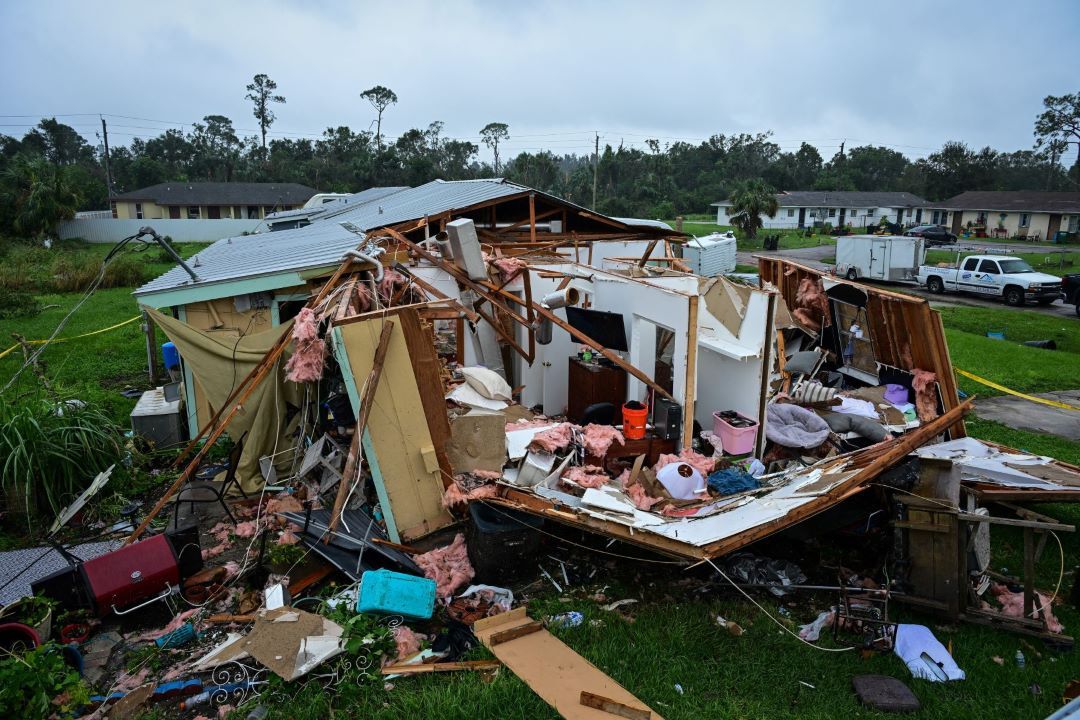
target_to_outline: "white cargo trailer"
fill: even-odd
[[[915,280],[920,266],[925,260],[925,241],[919,237],[897,236],[854,235],[837,237],[836,256],[836,274],[851,279],[872,279],[897,282]]]

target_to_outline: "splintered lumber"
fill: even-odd
[[[254,622],[256,617],[255,614],[244,614],[240,615],[234,614],[214,614],[206,618],[206,622],[211,624],[240,623],[242,624]]]
[[[501,631],[492,634],[488,641],[491,646],[493,646],[516,639],[543,629],[543,624],[538,621],[533,621],[528,623],[520,625]]]
[[[460,283],[469,287],[499,310],[508,315],[532,332],[533,328],[527,319],[493,301],[490,291],[499,297],[525,307],[531,306],[532,311],[549,320],[565,330],[579,341],[597,349],[600,354],[666,398],[673,399],[671,394],[646,374],[568,323],[537,302],[527,303],[512,293],[500,289],[490,282],[473,282],[456,266],[432,255],[422,247],[391,228],[382,229],[396,240],[406,245],[427,261],[443,269],[454,277]]]
[[[359,463],[361,437],[366,427],[386,356],[394,326],[392,321],[386,320],[383,324],[374,359],[374,365],[364,386],[356,425],[342,477],[339,484],[328,527],[329,531],[326,535],[325,542],[329,543],[331,534],[335,532],[340,521],[341,513]]]
[[[643,710],[582,690],[580,697],[580,705],[604,711],[610,714],[633,720],[651,720],[651,711]]]
[[[540,628],[516,638],[499,643],[493,643],[493,637],[522,626],[530,626],[534,621],[527,616],[526,607],[522,606],[505,613],[478,620],[474,626],[475,635],[502,663],[563,717],[569,720],[602,720],[604,712],[622,717],[663,720],[660,716],[632,694],[545,629]],[[610,704],[601,709],[582,703],[583,693],[588,693],[587,698],[594,696]],[[611,711],[621,707],[644,714],[634,715],[620,715]]]
[[[381,668],[381,675],[408,675],[471,670],[479,671],[497,669],[503,666],[499,660],[476,660],[470,661],[436,663],[388,665]]]

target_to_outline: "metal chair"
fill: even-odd
[[[248,497],[237,480],[236,475],[240,459],[242,454],[247,433],[245,432],[235,443],[228,456],[228,466],[225,479],[219,486],[211,479],[188,481],[178,494],[174,506],[174,525],[178,524],[179,512],[182,503],[188,503],[193,513],[195,503],[219,503],[233,524],[239,524],[224,499],[234,484],[244,498]]]

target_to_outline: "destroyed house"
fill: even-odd
[[[966,542],[966,523],[990,522],[958,508],[962,495],[973,503],[991,499],[1073,499],[1080,484],[1075,467],[967,439],[962,417],[972,406],[959,400],[940,318],[925,300],[849,282],[779,258],[760,258],[760,287],[690,274],[677,256],[682,237],[662,224],[606,217],[505,181],[429,184],[297,229],[218,242],[190,263],[198,281],[178,268],[137,291],[141,303],[174,312],[148,311],[181,352],[189,398],[195,396],[191,436],[248,438],[240,474],[249,491],[284,480],[305,483],[335,507],[319,523],[366,506],[379,508],[389,543],[410,543],[459,522],[472,502],[518,518],[531,517],[613,538],[690,564],[726,555],[878,487],[897,467],[950,465],[940,482],[956,542]],[[960,566],[933,601],[954,614],[967,602],[954,580],[967,572]]]

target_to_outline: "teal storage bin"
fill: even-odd
[[[430,619],[433,613],[436,595],[436,582],[430,579],[399,573],[384,569],[362,573],[360,591],[357,603],[357,612],[392,614],[417,619]]]

